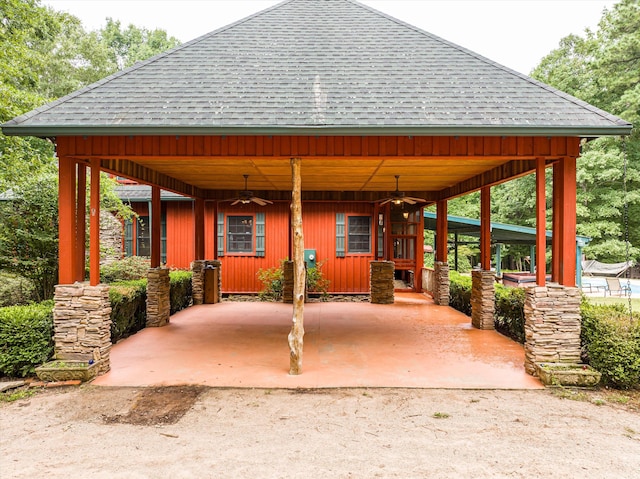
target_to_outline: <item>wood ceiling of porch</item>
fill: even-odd
[[[423,197],[430,201],[456,196],[529,173],[535,169],[536,158],[545,158],[548,164],[564,156],[579,156],[579,139],[570,137],[266,137],[197,137],[145,136],[137,137],[57,137],[58,154],[83,161],[99,158],[103,170],[184,195],[209,199],[224,199],[232,197],[245,187],[243,175],[249,175],[248,189],[268,199],[289,199],[291,190],[290,157],[302,158],[302,187],[308,199],[347,200],[376,200],[395,190],[395,174],[400,176],[399,189],[408,195]]]

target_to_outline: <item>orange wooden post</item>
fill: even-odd
[[[152,186],[151,190],[152,193],[150,219],[151,225],[151,249],[150,268],[159,268],[161,261],[161,189],[157,186]]]
[[[81,282],[85,280],[86,256],[86,177],[87,171],[86,164],[82,163],[77,163],[77,195],[76,218],[76,228],[77,228],[75,245],[76,265],[75,263],[76,270],[74,274],[74,280]]]
[[[441,200],[437,202],[436,221],[436,261],[441,262],[448,262],[448,224],[447,220],[448,210],[448,205],[447,200]]]
[[[562,197],[562,170],[560,162],[554,164],[553,169],[553,179],[552,202],[553,213],[552,222],[552,281],[560,283],[560,267],[562,252],[562,243],[563,229],[561,201]]]
[[[91,168],[90,215],[90,273],[89,278],[91,287],[100,284],[100,160],[93,158],[90,163]]]
[[[70,158],[59,154],[59,264],[59,273],[58,284],[73,284],[77,270],[76,263],[77,255],[75,254],[76,232],[76,167],[75,162]]]
[[[213,257],[215,260],[219,259],[218,256],[218,216],[219,210],[218,205],[218,201],[214,201],[213,218],[214,218],[213,225]]]
[[[195,238],[194,236],[195,243],[194,247],[195,260],[205,260],[205,234],[204,221],[205,201],[201,198],[196,198],[194,208]]]
[[[545,170],[546,162],[544,158],[538,158],[536,166],[536,283],[540,286],[546,286],[546,183]]]
[[[488,272],[491,268],[491,220],[490,207],[491,209],[490,187],[484,187],[481,191],[481,221],[480,244],[480,257],[482,269]]]
[[[576,286],[576,186],[576,158],[572,157],[564,157],[561,162],[562,174],[562,192],[561,201],[562,219],[563,229],[561,242],[562,246],[560,267],[561,271],[560,278],[560,284],[571,287]]]
[[[417,253],[417,258],[416,271],[414,275],[414,288],[417,293],[422,293],[422,270],[424,266],[424,210],[425,209],[421,208],[418,210],[419,218],[418,233],[416,241],[417,243],[416,247]]]

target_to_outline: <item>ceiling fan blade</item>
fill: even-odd
[[[410,205],[412,205],[416,204],[416,201],[408,197],[404,197],[403,199],[402,197],[402,201]]]
[[[384,205],[385,205],[393,201],[395,199],[393,198],[385,198],[387,199],[378,200],[381,206]]]
[[[407,199],[411,200],[415,202],[426,202],[426,200],[421,198],[413,197],[405,197],[405,199]]]
[[[237,204],[242,202],[242,199],[238,199],[240,198],[234,200],[230,200],[228,201],[233,201],[233,204],[232,202],[231,206],[235,206]]]
[[[252,197],[250,200],[260,206],[264,206],[268,204],[272,204],[272,202],[271,201],[256,197]]]

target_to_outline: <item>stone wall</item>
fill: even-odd
[[[283,303],[293,304],[294,275],[294,261],[285,261],[282,263],[283,271],[283,280],[282,299]]]
[[[110,212],[101,209],[100,214],[100,245],[101,255],[100,264],[108,264],[123,258],[123,223]]]
[[[472,325],[477,328],[489,330],[495,328],[494,323],[495,301],[495,275],[493,271],[475,270],[472,273],[472,289],[471,296],[472,318]]]
[[[434,264],[435,275],[434,284],[433,297],[435,305],[448,306],[449,304],[450,290],[449,267],[448,262],[440,262],[436,261]]]
[[[54,350],[56,359],[81,360],[92,360],[98,363],[98,374],[105,374],[110,368],[111,330],[111,307],[109,297],[109,286],[101,284],[96,286],[91,286],[87,283],[76,283],[72,285],[57,285],[55,288],[53,317],[54,321]]]
[[[146,307],[147,305],[146,327],[161,327],[169,324],[170,318],[170,286],[169,269],[165,268],[151,268],[147,275],[147,294]]]
[[[208,267],[213,267],[218,269],[218,290],[217,288],[218,296],[216,302],[220,302],[222,294],[222,279],[221,268],[222,264],[220,260],[196,260],[191,263],[192,277],[192,285],[193,305],[199,305],[204,303],[204,270]]]
[[[581,345],[580,340],[581,326],[580,303],[581,299],[579,289],[551,283],[544,287],[538,286],[527,288],[525,302],[525,369],[530,374],[535,375],[535,363],[544,362],[556,362],[579,363],[581,354]]]
[[[394,304],[394,274],[395,264],[391,261],[370,261],[370,279],[371,303],[378,304]]]

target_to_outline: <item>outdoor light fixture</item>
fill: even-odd
[[[404,219],[407,220],[409,216],[409,212],[408,211],[404,211],[402,214]]]

